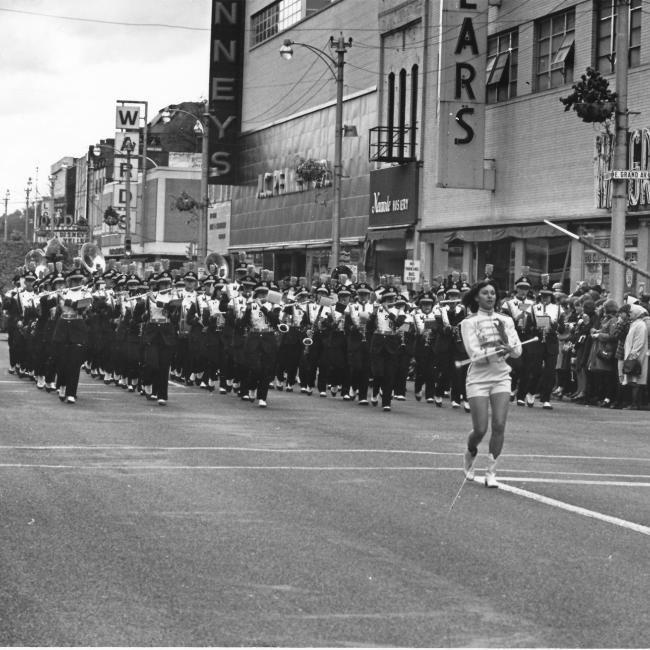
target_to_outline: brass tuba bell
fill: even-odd
[[[32,263],[34,267],[34,272],[37,278],[42,278],[49,272],[44,251],[40,249],[32,249],[25,255],[24,262],[25,268],[29,268]]]
[[[216,266],[215,275],[219,278],[226,279],[229,274],[229,266],[225,257],[218,253],[210,253],[205,260],[205,267],[208,273],[210,272],[209,268],[213,265]]]
[[[80,250],[81,263],[86,270],[91,274],[96,273],[103,274],[106,269],[106,262],[100,248],[96,245],[90,242],[86,242],[82,246]]]

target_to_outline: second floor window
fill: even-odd
[[[486,73],[487,103],[493,103],[516,97],[517,93],[518,45],[518,33],[516,29],[502,34],[493,36],[488,39],[488,48]]]
[[[274,36],[281,31],[300,21],[302,17],[302,4],[301,0],[280,0],[269,5],[251,17],[251,46],[256,45],[265,41]]]
[[[569,10],[540,20],[536,25],[536,90],[541,91],[571,83],[573,79],[574,49],[575,33],[575,12],[573,8]]]
[[[615,69],[617,0],[598,0],[597,7],[596,68],[603,74],[613,73]],[[629,11],[629,37],[628,66],[633,67],[640,65],[641,35],[642,0],[631,0]]]

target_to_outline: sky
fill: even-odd
[[[39,195],[48,196],[50,166],[65,156],[82,157],[90,145],[115,134],[115,108],[118,100],[148,101],[149,119],[168,104],[204,100],[208,94],[211,0],[0,0],[0,213],[4,213],[4,200],[7,189],[10,193],[8,213],[25,206],[25,190],[29,176],[36,182]]]

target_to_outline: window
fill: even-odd
[[[598,0],[597,7],[596,48],[596,67],[602,74],[613,73],[615,68],[617,0]],[[629,11],[629,40],[628,63],[631,68],[640,65],[641,33],[642,0],[631,0]]]
[[[571,83],[573,78],[574,41],[575,35],[575,11],[572,9],[543,19],[536,24],[536,90],[541,91]]]
[[[266,7],[259,12],[251,16],[251,45],[256,45],[265,41],[271,38],[281,31],[300,21],[302,17],[302,0],[279,0]]]
[[[518,33],[516,29],[502,34],[490,37],[488,41],[488,53],[486,74],[487,96],[487,103],[493,103],[516,97],[518,58]]]

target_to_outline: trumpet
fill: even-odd
[[[287,333],[289,330],[289,325],[286,323],[279,323],[278,328],[279,332],[285,334],[283,333]]]
[[[313,345],[313,330],[311,329],[307,329],[305,333],[306,335],[302,340],[302,344],[307,348]]]

